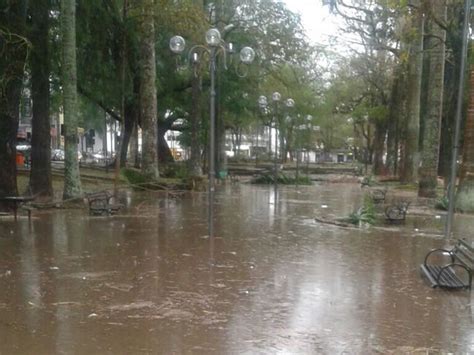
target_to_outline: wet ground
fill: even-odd
[[[115,217],[90,217],[86,210],[36,211],[31,222],[23,216],[16,222],[11,218],[0,218],[0,354],[383,354],[390,353],[403,354],[474,353],[474,337],[472,297],[469,291],[451,292],[431,289],[419,276],[419,266],[428,250],[446,244],[441,236],[444,217],[432,215],[411,216],[404,227],[348,229],[315,222],[314,216],[346,216],[360,205],[362,191],[357,184],[320,184],[309,187],[280,187],[275,195],[274,188],[236,184],[220,188],[216,197],[215,238],[207,237],[206,194],[187,194],[177,199],[150,192],[126,194],[126,207]],[[456,219],[455,232],[464,236],[472,229],[472,217],[460,217]]]

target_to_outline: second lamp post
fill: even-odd
[[[260,108],[263,113],[271,115],[271,120],[269,124],[270,129],[274,127],[274,167],[273,171],[274,175],[274,182],[275,186],[277,185],[278,175],[278,130],[281,130],[282,126],[282,123],[279,116],[280,112],[280,108],[279,106],[283,96],[278,92],[274,92],[272,95],[273,106],[269,106],[268,101],[266,96],[262,95],[259,97],[258,102]],[[292,109],[295,105],[295,101],[291,98],[285,99],[285,105],[287,109]],[[270,131],[269,139],[271,140],[271,133]],[[281,157],[282,159],[284,152],[282,152]]]
[[[208,218],[209,236],[213,237],[213,206],[215,186],[215,161],[216,107],[216,80],[217,58],[220,54],[223,58],[224,68],[227,68],[227,55],[232,55],[234,51],[232,43],[225,43],[221,37],[219,30],[215,28],[211,28],[206,32],[205,39],[206,45],[196,45],[189,49],[188,56],[188,62],[192,65],[197,64],[202,58],[207,56],[209,60],[210,82],[210,118],[208,164],[209,169],[208,174],[209,183],[208,188]],[[173,36],[170,40],[169,46],[172,52],[176,54],[180,54],[184,52],[186,48],[186,43],[183,37],[179,36]],[[251,64],[255,57],[255,53],[253,49],[249,47],[243,47],[240,53],[240,61],[244,64]]]

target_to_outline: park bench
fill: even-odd
[[[29,204],[36,198],[37,194],[33,196],[6,196],[0,197],[0,203],[1,203],[9,207],[13,212],[14,218],[16,222],[17,218],[19,206],[27,212],[29,221],[31,218],[31,213],[34,208]]]
[[[405,221],[407,212],[408,212],[408,208],[410,203],[405,201],[403,201],[393,205],[391,205],[386,208],[385,211],[386,220],[390,223],[400,223]]]
[[[430,283],[432,288],[461,289],[471,289],[472,281],[472,276],[474,249],[472,245],[462,239],[458,239],[454,246],[450,249],[446,249],[442,248],[431,250],[426,256],[423,263],[420,267],[422,273]],[[433,261],[434,256],[437,255],[442,257]],[[446,262],[446,257],[450,260]]]
[[[385,200],[387,192],[387,189],[376,189],[372,191],[371,192],[371,197],[374,203],[378,204],[379,203],[383,203]]]
[[[99,215],[111,215],[118,211],[123,205],[113,202],[114,196],[107,190],[97,192],[91,193],[86,194],[86,198],[88,202],[89,208],[89,213],[96,216]]]
[[[372,177],[367,176],[363,178],[361,182],[361,188],[368,187],[370,187],[373,183]]]

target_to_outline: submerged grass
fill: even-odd
[[[307,176],[299,176],[298,178],[281,173],[278,173],[276,179],[276,183],[283,185],[292,185],[297,183],[300,185],[311,185],[312,183],[311,179]],[[260,175],[252,180],[251,183],[256,184],[275,184],[275,175],[272,173],[266,173],[261,175]]]
[[[447,211],[449,207],[449,200],[447,196],[443,196],[437,200],[435,204],[435,208],[439,210]]]

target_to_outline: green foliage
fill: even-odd
[[[183,163],[174,162],[174,163],[163,165],[160,166],[160,176],[166,178],[186,179],[190,176],[188,176],[188,172],[185,164]]]
[[[382,105],[370,106],[366,104],[362,104],[355,107],[353,112],[353,116],[356,122],[367,120],[371,122],[384,122],[388,117],[389,112],[387,106]]]
[[[326,87],[320,90],[320,105],[317,106],[314,115],[317,119],[317,123],[320,127],[320,131],[316,134],[317,144],[327,150],[342,148],[346,148],[348,144],[348,138],[354,135],[352,121],[353,117],[354,101],[357,100],[361,92],[363,92],[363,87],[359,79],[353,78],[351,74],[345,66],[337,71],[334,78],[328,83]]]
[[[3,57],[1,62],[2,66],[2,70],[0,73],[0,93],[3,94],[3,92],[9,83],[13,80],[17,79],[17,77],[14,73],[15,68],[18,64],[20,58],[26,60],[30,50],[31,44],[26,37],[24,37],[5,29],[0,24],[0,42],[1,46],[0,49]],[[20,57],[13,61],[9,56],[13,56],[20,53]],[[0,10],[6,12],[5,10],[0,7]]]
[[[152,190],[184,190],[200,188],[202,184],[199,177],[189,178],[185,179],[173,177],[162,177],[158,180],[151,180],[142,174],[140,170],[131,168],[125,168],[121,170],[122,177],[123,176],[132,188],[139,190],[151,189]],[[175,174],[179,176],[179,173]]]
[[[435,208],[439,210],[447,211],[449,206],[449,200],[447,196],[443,196],[437,200],[435,204]]]
[[[103,111],[96,105],[89,100],[82,96],[78,96],[78,107],[79,125],[85,129],[93,129],[99,133],[104,133],[105,123],[105,116]]]
[[[298,179],[297,181],[295,177],[295,182],[293,183],[297,183],[296,182],[300,185],[312,185],[312,181],[309,176],[303,175],[298,177]]]
[[[91,2],[79,1],[77,8],[76,24],[77,28],[77,44],[78,82],[79,92],[95,103],[100,102],[109,109],[119,112],[121,107],[121,101],[122,83],[120,82],[123,53],[120,52],[125,29],[125,21],[122,17],[122,10],[116,1],[108,2],[95,1]],[[129,84],[123,87],[130,91],[131,85]]]
[[[373,200],[367,193],[364,197],[363,206],[349,215],[349,222],[355,225],[367,224],[371,225],[375,224],[376,220],[376,215],[375,206]]]
[[[128,182],[131,185],[135,188],[139,189],[144,186],[148,183],[151,182],[139,171],[141,170],[130,168],[125,168],[120,171],[123,176]]]
[[[374,175],[367,175],[369,176],[364,176],[364,177],[361,182],[361,186],[369,186],[367,187],[373,186],[377,183],[376,182],[373,176]]]
[[[229,23],[242,23],[246,32],[253,40],[251,44],[257,51],[258,59],[262,68],[268,72],[272,72],[276,66],[286,63],[290,63],[300,65],[308,61],[312,48],[307,42],[300,16],[288,10],[283,2],[271,0],[241,0],[233,2],[233,6],[229,6],[226,12],[231,16]]]

